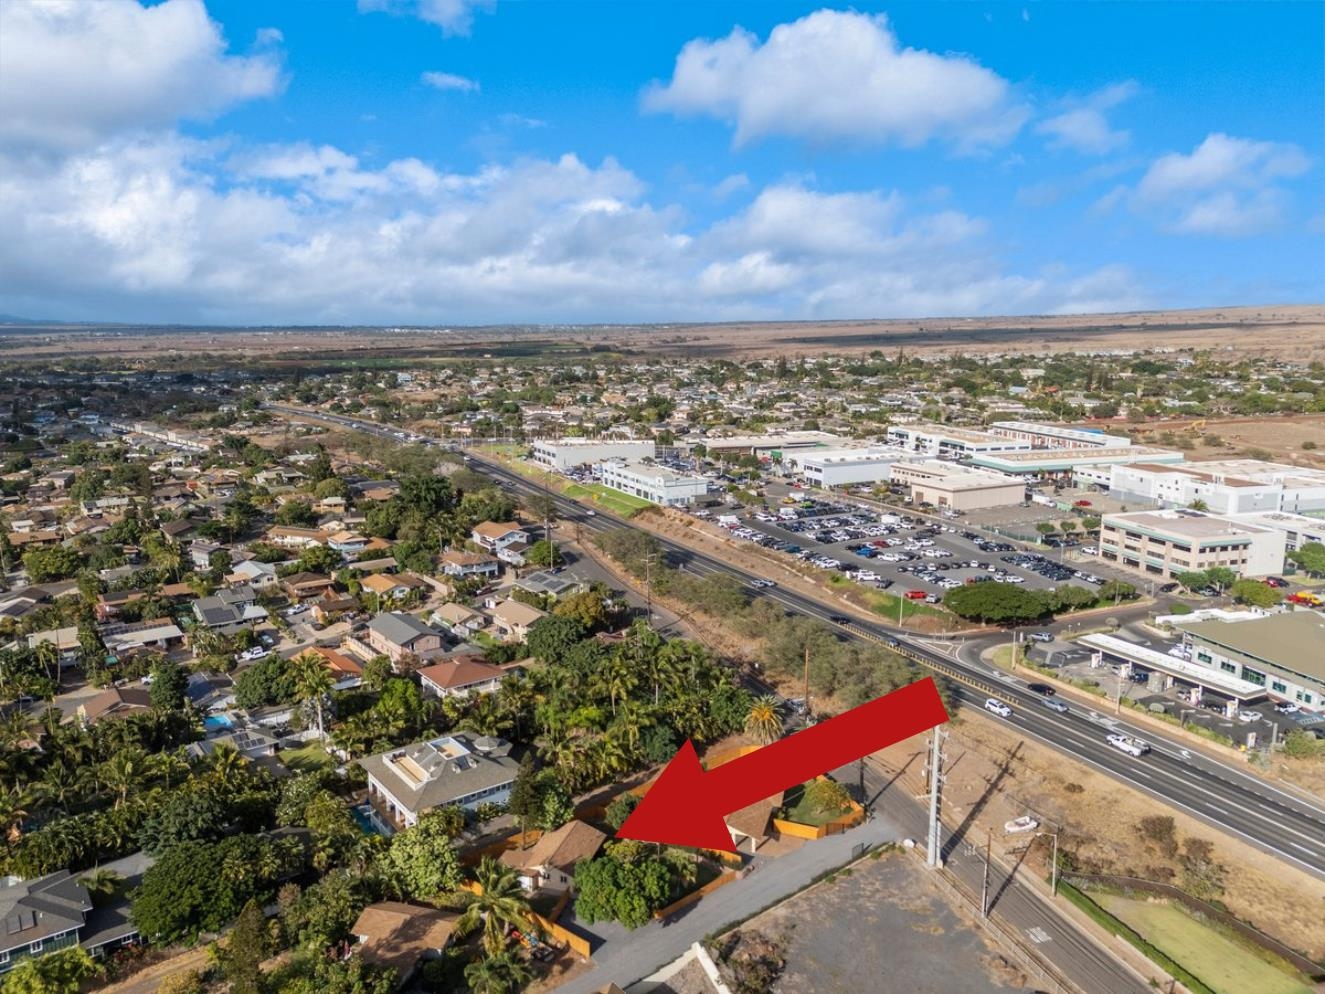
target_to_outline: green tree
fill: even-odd
[[[271,654],[259,660],[244,670],[235,680],[236,702],[239,707],[249,709],[290,703],[298,697],[298,686],[293,669],[288,662],[277,655]]]
[[[1184,589],[1190,591],[1201,589],[1210,583],[1206,571],[1182,571],[1173,575],[1173,579]]]
[[[549,539],[542,539],[529,546],[524,555],[527,564],[539,567],[551,567],[561,565],[564,561],[556,547]]]
[[[574,618],[553,615],[538,619],[531,627],[525,642],[532,656],[549,663],[558,663],[569,650],[585,637],[585,628]]]
[[[149,696],[152,708],[158,711],[172,711],[180,709],[185,701],[188,683],[188,676],[179,664],[163,658],[151,670],[152,681]]]
[[[395,834],[381,861],[384,874],[393,890],[402,897],[424,900],[457,890],[461,879],[460,865],[455,851],[449,824],[430,812],[422,816],[416,825]]]
[[[1288,554],[1288,558],[1306,572],[1315,576],[1325,575],[1325,544],[1317,542],[1309,542],[1303,544],[1299,549]]]
[[[1297,759],[1317,759],[1325,754],[1325,744],[1303,729],[1294,729],[1288,733],[1284,740],[1283,751],[1286,756]]]
[[[1273,607],[1282,601],[1283,595],[1281,591],[1268,585],[1261,581],[1249,578],[1235,580],[1229,590],[1230,594],[1240,603],[1253,607],[1264,608]]]
[[[74,577],[82,567],[82,560],[77,551],[71,548],[57,545],[48,548],[34,549],[25,553],[22,558],[24,569],[32,583],[45,583]]]
[[[1228,590],[1238,579],[1238,573],[1229,567],[1217,566],[1211,568],[1206,571],[1209,583],[1221,592]]]
[[[271,951],[271,935],[264,913],[256,900],[250,898],[245,904],[225,942],[217,947],[217,958],[223,974],[230,983],[231,994],[261,994],[263,977],[261,964]]]
[[[392,674],[392,664],[390,658],[385,655],[377,655],[370,659],[363,667],[362,684],[365,689],[371,691],[380,691]]]
[[[969,584],[950,590],[944,597],[943,604],[960,617],[998,623],[1020,623],[1039,619],[1049,612],[1048,596],[1041,592],[1025,589],[1010,584],[990,583]]]
[[[82,982],[96,973],[96,966],[90,955],[80,946],[71,946],[44,955],[25,957],[5,976],[0,990],[5,994],[77,994]]]
[[[465,980],[473,994],[512,994],[523,989],[534,975],[525,961],[506,951],[497,955],[479,958],[465,967],[464,974]]]
[[[587,590],[567,596],[553,606],[553,615],[574,619],[581,625],[586,633],[591,633],[601,631],[609,627],[612,621],[612,616],[607,606],[605,596],[597,590]]]
[[[575,870],[577,919],[589,924],[602,920],[614,920],[631,930],[647,923],[653,911],[665,906],[671,893],[671,876],[665,863],[661,859],[647,857],[628,862],[617,859],[610,852],[595,859],[580,861]]]
[[[471,897],[457,924],[458,931],[467,935],[482,926],[482,946],[489,957],[496,957],[506,950],[508,932],[514,928],[526,933],[533,930],[529,900],[522,887],[515,869],[489,856],[484,856],[475,871],[475,880],[480,892]]]

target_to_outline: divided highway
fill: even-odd
[[[963,702],[979,709],[985,698],[994,695],[1014,708],[1006,722],[1017,730],[1197,818],[1240,837],[1268,853],[1325,879],[1325,809],[1242,771],[1126,721],[1073,702],[1069,714],[1060,714],[1044,707],[1043,699],[1012,676],[950,657],[928,641],[879,623],[855,621],[841,628],[845,636],[886,643],[956,682]],[[726,572],[749,586],[758,577],[725,562],[660,538],[660,542],[672,561],[700,573]],[[819,602],[786,589],[751,587],[751,594],[775,600],[789,610],[830,622],[835,612]],[[628,522],[590,513],[572,501],[554,496],[559,517],[594,533],[630,526]],[[278,405],[266,405],[273,412],[393,436],[391,429],[363,421]],[[496,463],[477,459],[484,472],[521,493],[543,493],[539,485]],[[1104,737],[1114,730],[1146,739],[1153,751],[1136,759],[1108,745]]]

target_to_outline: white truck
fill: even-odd
[[[1150,751],[1150,746],[1142,740],[1130,736],[1119,734],[1111,734],[1107,736],[1108,743],[1112,746],[1135,757],[1143,756]]]

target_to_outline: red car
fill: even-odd
[[[926,596],[925,591],[915,590],[905,592],[905,598],[912,600],[923,600]]]
[[[1088,500],[1078,500],[1073,503],[1073,507],[1083,508],[1092,507],[1092,502]]]

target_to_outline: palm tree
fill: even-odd
[[[124,881],[124,877],[114,871],[104,867],[97,867],[78,880],[88,891],[93,900],[94,904],[101,904],[106,899],[113,897],[117,890]]]
[[[752,701],[749,711],[745,720],[745,731],[762,745],[768,745],[780,738],[783,730],[780,701],[772,695],[765,695]]]
[[[134,747],[115,752],[101,767],[102,780],[108,787],[117,794],[115,808],[121,808],[126,802],[130,792],[140,787],[144,775],[149,765],[149,756],[140,748]]]
[[[484,856],[475,872],[475,879],[480,892],[472,897],[456,924],[462,935],[473,931],[481,925],[483,930],[482,944],[489,957],[498,957],[506,950],[508,931],[513,928],[528,932],[531,928],[530,902],[522,887],[516,870],[489,856]]]
[[[464,971],[465,980],[473,994],[511,994],[522,989],[533,977],[532,972],[524,961],[505,951],[498,955],[477,959],[469,964]]]
[[[241,778],[250,761],[232,746],[225,745],[214,748],[209,758],[211,769],[210,774],[221,787],[230,787]]]
[[[30,813],[28,809],[31,802],[31,792],[15,786],[0,794],[0,831],[11,844],[18,842],[22,835],[22,824]]]
[[[187,778],[190,771],[190,766],[182,747],[172,751],[164,751],[150,756],[150,764],[155,775],[163,780],[165,788],[169,790],[176,779],[180,782]]]
[[[616,715],[618,701],[625,699],[638,684],[639,680],[638,672],[633,662],[623,653],[617,653],[605,666],[600,668],[596,675],[596,681],[601,689],[607,692],[611,703],[612,713]]]
[[[295,657],[291,662],[297,693],[301,700],[313,705],[319,738],[325,740],[326,736],[324,724],[324,698],[334,687],[334,680],[324,660],[315,653],[308,652]]]
[[[59,649],[54,639],[46,639],[39,642],[34,649],[38,663],[44,670],[49,679],[58,686],[59,680]]]

